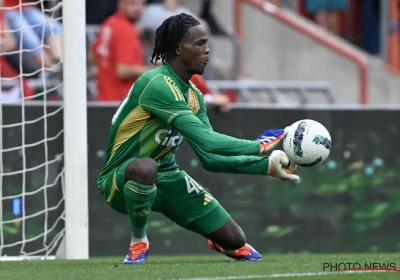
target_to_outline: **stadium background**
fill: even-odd
[[[279,253],[302,252],[325,253],[350,252],[399,252],[400,206],[398,140],[400,110],[394,107],[400,102],[400,79],[398,75],[400,61],[399,16],[376,19],[371,15],[368,19],[367,2],[354,1],[341,15],[341,32],[336,35],[319,29],[306,12],[302,1],[270,1],[282,7],[277,10],[312,29],[304,32],[270,13],[261,11],[258,4],[269,1],[239,1],[223,0],[214,2],[214,13],[226,29],[233,32],[235,40],[228,36],[214,36],[212,43],[216,50],[215,63],[205,76],[212,87],[229,96],[233,102],[240,101],[229,113],[222,113],[211,107],[208,113],[215,131],[241,138],[254,139],[261,131],[271,127],[282,127],[304,118],[314,119],[324,124],[332,134],[332,152],[327,161],[313,169],[299,169],[301,183],[293,184],[259,176],[213,174],[203,170],[195,155],[185,142],[177,154],[178,164],[216,197],[245,231],[250,243],[261,252]],[[112,211],[102,200],[96,186],[97,176],[104,163],[109,124],[117,103],[99,103],[95,101],[95,91],[92,86],[88,91],[88,123],[90,256],[118,255],[125,250],[129,235],[128,219]],[[152,213],[148,230],[153,254],[195,254],[209,253],[205,240],[176,226],[160,215]],[[249,96],[237,89],[224,90],[221,81],[230,82],[237,74],[240,81],[267,82]],[[21,109],[19,105],[2,104],[3,125],[21,122]],[[22,141],[21,131],[19,127],[3,129],[3,149],[11,148]],[[3,170],[22,170],[20,155],[17,150],[3,157]],[[14,176],[2,181],[3,196],[18,193],[21,176]],[[364,67],[368,70],[367,81],[360,79],[359,68],[348,56],[343,56],[343,50],[348,50],[365,59]],[[43,146],[25,150],[27,166],[33,166],[43,158]],[[25,131],[26,143],[41,141],[37,131],[43,131],[44,122],[37,122]],[[3,227],[4,238],[8,244],[21,238],[19,224]],[[43,196],[40,192],[26,206],[27,212],[35,213],[43,209]],[[43,113],[43,107],[25,104],[26,119],[40,117]],[[49,135],[63,124],[62,116],[58,114],[46,121]],[[41,186],[40,169],[34,176],[28,176],[27,192]],[[49,155],[55,157],[62,152],[63,144],[61,139],[49,144]],[[29,235],[35,236],[43,231],[39,218],[28,225]],[[319,91],[324,98],[307,95],[310,91],[304,88],[318,87],[320,81],[328,83]],[[237,19],[238,2],[242,2],[242,29],[233,23],[227,24],[230,19]],[[382,22],[393,23],[393,28],[386,34],[375,35]],[[62,195],[60,187],[48,195],[50,201],[57,201]],[[51,165],[50,177],[59,173],[62,167],[62,162]],[[199,2],[179,1],[192,9],[198,9]],[[41,246],[41,241],[27,245],[26,251],[32,251]],[[51,100],[62,99],[59,92],[50,92],[47,98]],[[307,32],[324,34],[323,39],[310,38]],[[387,1],[389,11],[398,5],[398,1]],[[3,211],[3,220],[11,219],[14,213]],[[48,104],[48,113],[57,110],[58,104]],[[290,83],[288,96],[282,93],[286,81]],[[11,248],[2,253],[18,254],[18,248]],[[275,90],[278,98],[273,104],[269,98]],[[373,108],[362,108],[357,105],[365,102]],[[7,202],[3,205],[3,209],[12,209],[12,204]],[[256,26],[249,21],[252,17],[260,23]],[[55,219],[61,213],[52,213],[49,219]],[[89,41],[93,25],[87,28]],[[362,17],[363,22],[348,29]],[[96,80],[92,77],[88,77],[89,85]],[[377,45],[370,43],[379,38]],[[364,81],[367,89],[362,90]],[[367,93],[367,100],[361,97]],[[248,28],[253,24],[253,31]]]
[[[234,136],[252,139],[266,126],[280,126],[305,118],[316,119],[325,124],[334,140],[330,157],[327,161],[314,169],[299,169],[300,183],[283,182],[260,176],[221,174],[213,174],[203,170],[194,153],[186,143],[180,148],[177,158],[179,165],[202,185],[210,190],[246,232],[249,241],[261,251],[275,253],[302,252],[328,253],[339,252],[398,252],[400,244],[398,235],[400,214],[398,201],[400,197],[398,169],[400,165],[400,158],[395,155],[399,136],[398,111],[327,109],[253,109],[237,108],[224,117],[214,110],[209,111],[210,120],[216,131]],[[97,176],[103,165],[108,131],[106,124],[115,112],[116,106],[105,107],[93,105],[88,107],[89,141],[89,201],[90,255],[116,255],[125,248],[130,235],[125,216],[117,214],[104,203],[96,187]],[[208,252],[204,239],[175,225],[156,212],[150,217],[149,234],[155,254],[191,254]],[[43,195],[39,192],[27,207],[28,214],[38,212],[43,206]],[[27,153],[27,166],[32,165],[43,157],[43,149],[33,149]],[[20,155],[16,152],[4,160],[9,168],[18,167]],[[44,124],[37,124],[27,131],[28,142],[33,141]],[[7,131],[11,136],[5,143],[5,147],[20,141],[21,136],[18,131]],[[20,177],[5,183],[3,193],[8,194],[13,193],[13,185],[18,184]],[[3,111],[12,121],[17,121],[19,117],[14,107],[7,107]],[[50,155],[55,156],[62,151],[62,141],[56,141],[49,150]],[[62,122],[62,118],[55,117],[47,124],[51,134]],[[28,225],[33,236],[41,233],[41,220],[36,220],[36,224]],[[27,117],[38,117],[42,112],[40,107],[30,107],[27,111]],[[6,240],[11,241],[13,235],[17,238],[18,224],[6,231]],[[41,181],[36,176],[28,177],[30,187],[27,191],[34,190],[37,186],[34,181]],[[60,163],[52,168],[49,180],[63,167]],[[61,194],[59,189],[49,196],[54,203]],[[40,247],[42,242],[38,242],[30,248]],[[56,218],[60,213],[53,213],[51,218]],[[259,122],[260,115],[267,121]],[[56,107],[49,107],[49,112],[53,111]]]

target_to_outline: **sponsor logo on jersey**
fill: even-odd
[[[183,140],[183,136],[178,135],[174,135],[174,133],[170,130],[165,129],[161,129],[157,131],[155,135],[155,141],[159,144],[163,146],[169,146],[171,145],[173,147],[179,146],[182,142]]]

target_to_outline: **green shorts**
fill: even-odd
[[[184,171],[174,171],[176,172],[162,173],[158,174],[156,185],[157,187],[157,195],[152,207],[152,211],[162,213],[168,218],[182,227],[202,235],[214,232],[223,226],[229,220],[230,216],[227,212],[211,194],[204,189]],[[124,176],[126,167],[133,159],[125,162],[120,166],[101,178],[99,189],[106,202],[115,210],[123,214],[127,214],[123,189],[125,186]]]

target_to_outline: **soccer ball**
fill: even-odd
[[[283,150],[291,161],[302,167],[313,167],[323,162],[329,155],[331,147],[331,138],[329,132],[323,125],[316,121],[307,119],[304,119],[296,122],[286,129],[283,141]]]

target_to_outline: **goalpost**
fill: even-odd
[[[13,75],[5,74],[4,61],[0,65],[0,110],[0,261],[42,259],[89,259],[88,222],[88,179],[87,112],[85,6],[85,0],[52,0],[52,5],[46,6],[42,0],[25,3],[26,7],[17,7],[20,19],[24,17],[25,8],[34,6],[47,15],[46,21],[38,25],[14,27],[9,27],[18,44],[16,49],[2,53],[1,59],[6,59],[4,55],[18,54],[20,68],[24,67],[26,62],[36,61],[33,57],[24,58],[26,54],[33,54],[34,50],[25,48],[24,29],[42,27],[42,32],[38,34],[41,43],[40,52],[48,52],[51,46],[45,37],[47,25],[52,27],[56,21],[62,22],[62,45],[57,44],[62,53],[60,61],[52,67],[47,66],[43,57],[39,71],[26,73],[22,70]],[[31,84],[35,84],[34,95],[27,96],[27,92]],[[62,66],[62,70],[58,77],[53,75],[54,68]],[[48,96],[57,96],[58,101],[50,101]],[[0,43],[4,44],[5,36],[1,36]],[[6,13],[12,9],[3,8]],[[4,34],[3,23],[0,31]],[[55,35],[51,27],[51,36]]]

